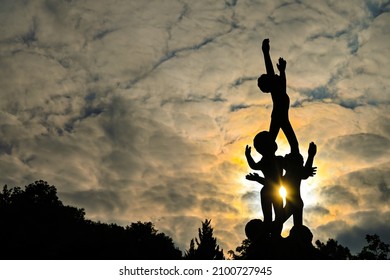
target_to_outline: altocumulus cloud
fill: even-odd
[[[244,237],[243,227],[250,218],[261,217],[256,185],[244,183],[244,174],[248,172],[243,153],[246,144],[251,144],[254,133],[268,128],[271,105],[270,96],[257,92],[256,77],[265,71],[262,61],[260,43],[265,36],[271,38],[271,54],[275,61],[280,55],[287,59],[288,92],[291,98],[291,119],[304,152],[310,141],[316,141],[319,151],[315,163],[319,169],[317,177],[311,178],[302,190],[309,189],[316,199],[306,202],[307,212],[305,223],[321,238],[333,237],[356,249],[364,242],[364,234],[378,232],[388,243],[389,222],[384,217],[388,214],[389,184],[389,84],[390,18],[388,1],[199,1],[60,1],[2,1],[0,12],[0,157],[1,183],[12,186],[26,184],[41,178],[58,187],[60,197],[67,203],[84,207],[90,218],[124,224],[138,220],[152,220],[160,230],[170,234],[183,251],[188,247],[189,240],[195,236],[201,220],[211,217],[218,239],[226,251],[239,245]],[[288,151],[284,135],[278,137],[280,155]]]

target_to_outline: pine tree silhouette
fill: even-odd
[[[206,220],[202,224],[202,228],[198,228],[198,233],[199,239],[197,238],[191,240],[189,250],[186,251],[185,257],[186,259],[201,260],[223,260],[224,258],[223,250],[218,247],[217,240],[213,235],[213,229],[211,226],[211,220]],[[197,246],[195,249],[195,242]]]

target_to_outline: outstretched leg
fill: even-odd
[[[291,153],[299,153],[299,146],[297,138],[289,120],[285,121],[281,124],[281,127],[289,143],[291,149]]]
[[[271,139],[275,141],[279,132],[279,131],[281,127],[281,123],[279,119],[274,117],[271,117],[270,128],[269,127],[269,132]]]

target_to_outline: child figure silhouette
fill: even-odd
[[[311,142],[309,146],[308,153],[308,158],[306,162],[305,166],[303,166],[303,157],[299,154],[294,154],[292,153],[285,156],[284,169],[285,167],[286,172],[283,178],[283,185],[285,188],[287,193],[286,198],[286,204],[284,210],[284,216],[283,223],[293,214],[293,218],[294,226],[299,226],[303,225],[303,210],[304,204],[300,192],[301,180],[306,179],[310,176],[314,176],[316,173],[316,167],[312,167],[313,163],[317,150],[315,143]]]
[[[293,218],[294,226],[299,226],[303,225],[303,208],[304,204],[300,192],[301,179],[306,179],[310,176],[314,176],[316,173],[316,167],[312,167],[315,155],[317,150],[315,144],[311,141],[308,151],[308,158],[304,167],[303,164],[303,157],[299,154],[290,153],[285,156],[283,162],[283,167],[286,172],[279,187],[282,185],[286,188],[286,204],[283,210],[283,218],[281,218],[282,225],[293,214]],[[266,180],[257,173],[249,173],[246,177],[246,179],[257,182],[263,185],[265,184]]]
[[[262,131],[256,135],[253,141],[253,144],[257,152],[262,155],[262,159],[258,162],[254,161],[251,155],[251,147],[247,145],[246,148],[245,153],[249,166],[253,169],[262,171],[264,177],[262,181],[263,187],[260,193],[261,203],[264,219],[264,226],[267,233],[271,233],[271,236],[280,236],[282,228],[284,215],[283,210],[283,201],[279,193],[283,172],[283,157],[274,155],[277,149],[277,145],[276,143],[268,131]],[[275,220],[272,225],[272,208],[274,209],[275,215]]]
[[[270,50],[269,39],[264,39],[262,43],[262,48],[266,70],[266,74],[262,74],[258,79],[258,86],[263,93],[271,93],[271,97],[273,102],[273,108],[271,116],[271,121],[269,130],[271,138],[275,140],[278,134],[280,129],[282,129],[291,147],[291,153],[299,153],[299,146],[298,141],[289,119],[288,112],[290,104],[289,97],[286,92],[286,76],[285,71],[287,62],[284,59],[280,57],[277,65],[280,75],[279,76],[275,74],[270,55]]]

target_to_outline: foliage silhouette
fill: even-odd
[[[163,233],[158,233],[151,222],[139,222],[133,223],[129,226],[126,227],[126,233],[130,242],[127,247],[127,248],[131,249],[132,254],[129,254],[132,259],[180,259],[182,255],[180,250],[174,247],[173,240],[168,236]]]
[[[337,243],[339,242],[333,239],[327,239],[329,240],[325,244],[318,240],[315,243],[317,247],[324,255],[329,256],[329,258],[337,260],[347,260],[352,258],[349,248],[343,246]]]
[[[27,186],[24,191],[18,187],[9,189],[6,185],[0,195],[0,222],[1,226],[0,237],[1,242],[0,259],[180,259],[182,255],[180,250],[175,247],[171,238],[162,233],[158,233],[151,222],[137,222],[125,227],[114,224],[106,224],[85,219],[85,210],[70,206],[64,206],[57,196],[56,187],[48,185],[46,181],[37,181]]]
[[[366,235],[366,240],[368,243],[368,245],[363,247],[361,251],[356,257],[357,259],[366,260],[386,260],[389,252],[390,252],[390,245],[385,243],[381,241],[380,237],[378,235],[374,234],[375,235]]]
[[[212,220],[206,220],[202,224],[202,228],[199,228],[198,231],[199,241],[197,238],[190,240],[190,246],[189,250],[187,250],[184,258],[194,260],[220,260],[224,259],[223,250],[219,248],[219,245],[217,245],[217,239],[213,235],[213,229],[210,224]],[[196,242],[197,248],[194,247]]]
[[[64,205],[58,198],[56,187],[48,185],[46,181],[37,181],[27,186],[23,190],[19,187],[9,188],[5,185],[0,195],[0,238],[1,242],[0,259],[174,259],[182,259],[182,254],[170,237],[157,231],[151,222],[135,222],[125,227],[114,224],[96,222],[86,219],[84,209]],[[229,250],[229,254],[232,259],[343,259],[386,260],[390,251],[390,245],[383,242],[377,234],[366,235],[367,245],[356,255],[351,255],[350,250],[333,239],[329,239],[326,244],[316,240],[316,248],[311,244],[312,238],[310,230],[304,226],[293,228],[290,232],[290,236],[286,238],[271,238],[261,241],[263,237],[256,240],[256,231],[247,230],[252,239],[245,239],[235,252]],[[223,251],[218,245],[211,226],[211,220],[206,219],[198,230],[198,238],[191,239],[190,248],[186,252],[184,259],[224,259]],[[262,228],[256,220],[254,229]]]

